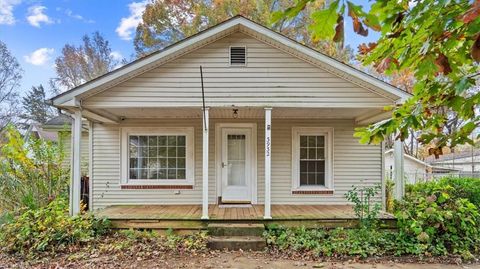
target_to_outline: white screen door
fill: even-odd
[[[251,129],[233,128],[222,128],[222,203],[250,203],[251,201],[251,159],[251,145],[250,141],[251,137]]]

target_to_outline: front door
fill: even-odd
[[[251,174],[252,164],[252,150],[251,146],[252,132],[251,128],[222,128],[222,156],[221,160],[222,178],[222,203],[250,203],[251,199],[252,173]]]

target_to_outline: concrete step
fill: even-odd
[[[265,230],[265,226],[263,224],[243,223],[210,223],[207,228],[209,235],[214,236],[262,236]]]
[[[209,239],[207,244],[208,248],[216,250],[221,250],[225,249],[232,250],[249,250],[258,251],[263,250],[266,246],[266,241],[263,237],[257,236],[211,236]]]

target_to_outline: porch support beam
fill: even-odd
[[[395,193],[395,199],[400,200],[402,200],[404,196],[405,192],[404,165],[404,155],[403,142],[400,140],[395,140],[394,143],[394,171]]]
[[[70,195],[71,203],[71,208],[70,215],[78,215],[81,209],[80,206],[81,179],[81,148],[82,126],[82,113],[80,110],[76,110],[73,115],[74,122],[73,123],[73,131],[72,135],[73,139],[72,164],[72,175]]]
[[[203,192],[202,199],[202,215],[201,219],[205,220],[209,219],[208,208],[208,178],[209,170],[208,172],[209,160],[209,108],[204,108],[203,127],[203,145],[202,150],[203,154],[202,161],[202,188]]]
[[[271,114],[272,108],[265,108],[265,169],[265,199],[264,206],[265,204],[264,215],[264,219],[271,219],[271,161]]]

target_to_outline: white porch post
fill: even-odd
[[[202,177],[203,181],[202,186],[203,193],[202,198],[202,215],[201,219],[209,219],[208,210],[208,178],[209,170],[208,172],[209,160],[209,108],[205,108],[204,112],[203,129],[203,146],[202,150],[203,154],[202,163]]]
[[[72,170],[72,177],[71,192],[70,190],[71,196],[71,214],[76,215],[80,213],[80,202],[81,180],[81,147],[82,125],[82,112],[79,110],[74,113],[73,116],[74,121],[73,124],[73,134],[72,132],[73,140],[73,148],[72,155],[73,159]]]
[[[271,161],[271,112],[272,108],[265,108],[265,169],[265,200],[264,219],[271,219]]]
[[[395,193],[395,199],[399,200],[403,199],[404,195],[405,186],[404,179],[404,155],[403,144],[401,140],[395,140],[394,145],[394,171]]]

